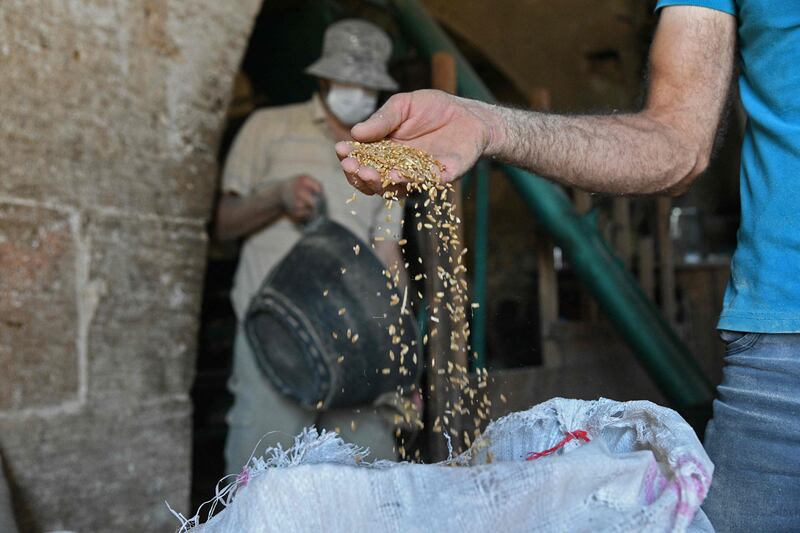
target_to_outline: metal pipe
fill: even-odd
[[[675,408],[699,430],[709,414],[714,392],[712,384],[703,373],[687,348],[643,294],[633,277],[621,266],[595,227],[587,223],[577,211],[561,188],[548,181],[520,169],[504,165],[504,169],[510,180],[544,228],[564,251],[575,271],[631,347],[657,385]],[[404,31],[427,56],[442,50],[452,54],[456,58],[459,95],[494,103],[495,99],[488,89],[442,29],[417,0],[392,0],[397,19]]]
[[[473,251],[473,300],[478,306],[473,312],[471,343],[472,352],[476,355],[474,362],[474,368],[485,368],[486,362],[486,329],[487,305],[486,301],[489,228],[489,207],[490,165],[488,161],[480,160],[474,168],[475,192],[475,233]]]

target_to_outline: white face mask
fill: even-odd
[[[342,86],[333,83],[326,97],[326,102],[331,112],[345,125],[351,126],[367,118],[375,111],[377,102],[377,91],[360,87]]]

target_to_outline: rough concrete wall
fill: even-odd
[[[206,247],[205,225],[214,189],[216,143],[233,78],[260,0],[80,0],[59,1],[3,0],[0,4],[0,314],[0,451],[7,461],[17,513],[23,531],[67,529],[78,531],[170,531],[176,525],[164,506],[165,499],[185,513],[188,507],[190,451],[190,405],[187,394],[193,377],[196,326]]]

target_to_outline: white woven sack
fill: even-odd
[[[365,451],[347,444],[333,434],[306,429],[290,450],[272,449],[262,458],[253,460],[236,480],[219,493],[213,504],[222,503],[227,507],[198,527],[199,515],[182,521],[181,531],[192,529],[198,533],[281,532],[428,532],[435,531],[494,532],[541,531],[550,532],[647,531],[682,532],[689,528],[712,529],[699,508],[710,486],[713,466],[691,428],[675,411],[644,401],[622,403],[609,400],[585,401],[556,398],[525,411],[513,413],[492,423],[468,451],[445,462],[433,465],[363,461]],[[591,442],[564,437],[582,429]],[[532,453],[555,448],[551,455],[528,460]]]

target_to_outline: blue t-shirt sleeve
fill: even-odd
[[[680,5],[704,7],[724,12],[734,16],[736,16],[736,9],[735,0],[659,0],[656,7],[657,11],[664,7],[671,6],[676,6]]]

